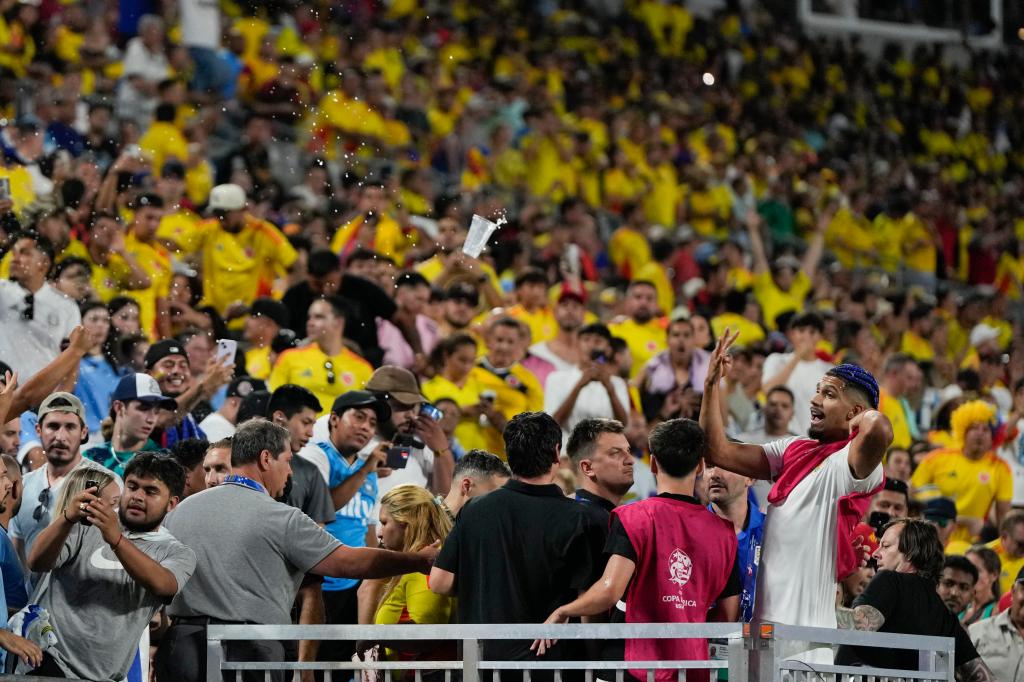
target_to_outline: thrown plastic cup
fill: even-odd
[[[496,231],[499,226],[505,222],[502,218],[497,222],[493,222],[481,216],[474,214],[471,223],[467,237],[462,249],[463,252],[473,258],[478,258],[482,252],[492,234]]]

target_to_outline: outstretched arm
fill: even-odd
[[[762,219],[755,209],[752,208],[748,210],[745,219],[745,225],[748,231],[753,259],[754,273],[758,274],[769,271],[769,265],[761,233],[761,227]]]
[[[802,263],[802,269],[810,281],[813,281],[824,249],[825,233],[835,213],[835,206],[831,205],[823,211],[819,217],[814,229],[809,245],[804,255]]]
[[[711,357],[702,400],[700,416],[700,424],[705,434],[706,444],[705,458],[709,466],[717,466],[741,475],[761,480],[768,480],[771,476],[769,463],[760,445],[731,442],[726,435],[723,418],[719,403],[720,380],[728,371],[731,361],[728,350],[735,341],[739,332],[728,328],[719,340]]]

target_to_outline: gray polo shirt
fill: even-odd
[[[165,602],[138,584],[126,571],[97,528],[78,524],[70,532],[38,601],[48,612],[57,637],[57,647],[48,651],[69,677],[92,680],[120,680],[125,677],[137,650],[139,639],[155,613]],[[174,575],[179,591],[186,585],[196,566],[194,553],[179,542],[165,529],[145,533],[128,533],[121,542],[130,542]]]
[[[176,597],[167,611],[172,616],[204,616],[221,620],[267,624],[289,624],[291,608],[304,575],[342,544],[300,510],[276,501],[264,492],[229,483],[225,483],[192,496],[183,501],[168,520],[167,525],[172,534],[195,552],[197,560],[196,575]]]

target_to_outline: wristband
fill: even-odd
[[[116,542],[111,547],[112,551],[116,551],[120,543],[123,538],[123,535],[119,535],[119,536]]]

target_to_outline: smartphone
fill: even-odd
[[[125,155],[138,159],[142,159],[142,152],[141,147],[137,144],[128,144],[124,149]]]
[[[8,177],[0,178],[0,201],[5,201],[11,199],[11,191],[10,180]]]
[[[867,523],[874,529],[876,535],[879,537],[882,535],[882,530],[886,524],[888,524],[891,519],[891,515],[885,512],[876,511],[871,514]]]
[[[430,403],[423,403],[420,409],[420,414],[427,416],[436,422],[441,420],[444,415],[441,409]]]
[[[591,359],[596,362],[604,365],[607,361],[607,356],[605,352],[600,350],[594,350],[591,354]]]
[[[92,480],[87,480],[85,484],[85,490],[89,490],[93,488],[97,488],[97,495],[99,491],[99,482]],[[80,521],[82,525],[88,526],[92,525],[88,518],[83,517]]]
[[[234,362],[236,355],[238,343],[232,339],[221,339],[217,341],[216,361],[222,362],[226,359],[230,363]]]
[[[387,450],[387,458],[385,466],[392,469],[404,469],[407,465],[412,450],[407,446],[395,446]]]

